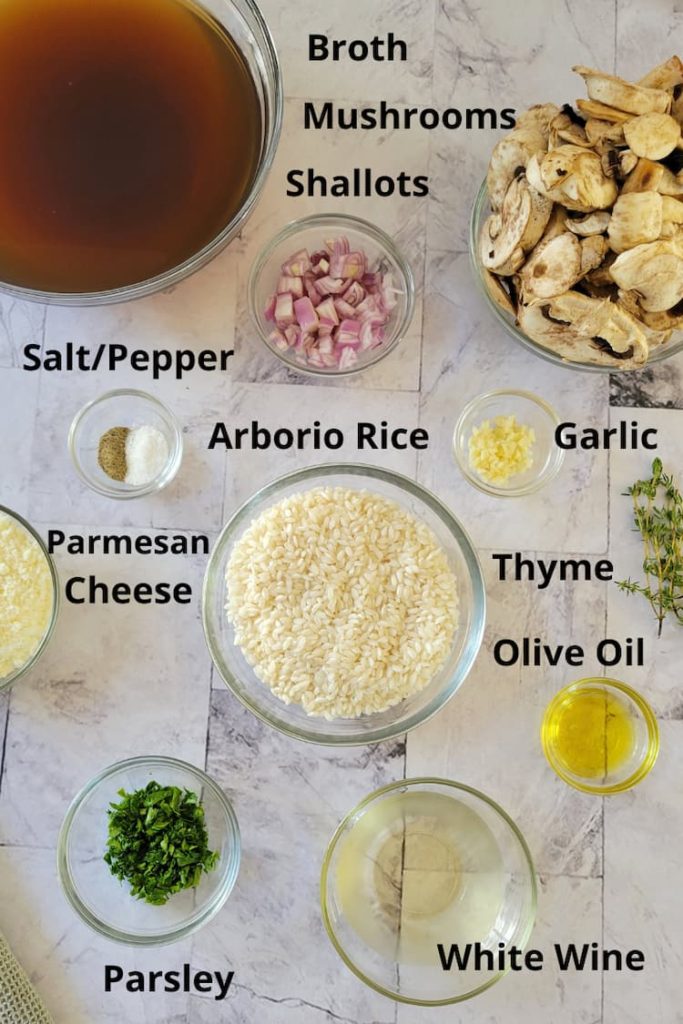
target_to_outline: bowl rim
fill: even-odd
[[[47,562],[52,582],[53,598],[52,610],[47,628],[37,647],[26,662],[7,676],[0,679],[0,693],[8,689],[21,677],[33,668],[44,652],[55,630],[61,602],[59,577],[54,559],[50,553],[45,542],[34,526],[18,513],[4,504],[0,504],[0,515],[5,514],[19,523],[36,542],[41,550]]]
[[[226,902],[237,880],[241,859],[241,839],[238,821],[231,802],[223,790],[206,772],[180,759],[158,755],[142,755],[116,762],[104,768],[85,784],[71,801],[60,828],[57,844],[57,865],[59,881],[63,894],[81,919],[95,931],[112,941],[132,946],[149,947],[171,944],[196,932],[215,916]],[[225,814],[228,829],[232,838],[232,854],[225,866],[223,881],[203,910],[195,913],[188,923],[175,926],[153,936],[145,936],[106,925],[85,905],[79,896],[69,865],[68,842],[71,829],[76,816],[85,799],[99,787],[102,782],[121,771],[147,766],[168,767],[191,774],[199,785],[210,790],[217,799]]]
[[[624,792],[632,788],[644,779],[651,771],[658,757],[660,746],[660,734],[656,716],[651,706],[640,693],[627,684],[610,677],[588,676],[570,683],[563,687],[555,694],[546,707],[541,724],[541,745],[548,764],[563,782],[584,793],[602,796]],[[595,686],[596,687],[622,694],[635,704],[647,728],[648,738],[647,748],[640,763],[629,776],[620,782],[607,784],[592,784],[574,775],[564,768],[554,754],[554,750],[547,733],[547,726],[553,714],[567,695]]]
[[[524,486],[513,488],[503,488],[486,482],[469,469],[469,461],[459,442],[459,436],[468,417],[487,401],[505,396],[517,397],[532,403],[542,410],[557,428],[561,422],[559,415],[552,405],[540,396],[528,390],[511,388],[501,388],[479,394],[469,401],[463,408],[456,422],[453,433],[452,450],[457,465],[466,480],[479,491],[497,497],[506,498],[523,497],[535,493],[551,482],[559,473],[565,460],[565,451],[555,446],[544,472]]]
[[[403,474],[362,463],[324,463],[290,472],[262,486],[232,514],[216,540],[205,569],[202,590],[202,623],[206,642],[213,664],[224,683],[245,708],[266,724],[289,737],[316,745],[350,747],[386,741],[406,734],[435,716],[457,692],[467,677],[479,653],[483,639],[486,617],[486,593],[482,568],[475,548],[467,532],[447,506],[430,491]],[[318,735],[312,728],[306,729],[291,725],[267,713],[254,701],[241,691],[233,674],[222,663],[219,644],[213,643],[210,625],[212,610],[209,591],[220,554],[228,539],[241,523],[269,497],[296,483],[319,480],[334,475],[347,475],[388,481],[425,503],[446,525],[454,535],[467,566],[474,594],[471,624],[463,653],[456,670],[457,684],[447,692],[447,687],[432,702],[432,706],[425,714],[417,712],[408,720],[373,729],[365,733],[331,737]]]
[[[177,266],[145,280],[109,289],[81,292],[63,292],[35,289],[0,281],[0,293],[19,299],[49,305],[85,307],[112,304],[136,300],[173,287],[202,268],[224,249],[243,226],[258,201],[273,164],[282,131],[284,107],[284,91],[282,70],[273,36],[256,0],[219,0],[223,6],[235,6],[243,19],[252,18],[261,37],[258,42],[258,51],[264,78],[272,85],[273,97],[272,111],[265,109],[261,157],[243,204],[235,213],[228,224],[211,240]],[[209,13],[201,0],[192,0],[204,14]],[[238,8],[239,3],[246,8],[246,14]]]
[[[78,410],[71,423],[67,438],[67,445],[75,470],[83,482],[92,490],[101,495],[118,500],[129,500],[154,494],[168,485],[176,477],[182,461],[184,445],[181,426],[175,414],[160,400],[149,393],[139,389],[129,388],[118,388],[103,393],[90,400]],[[96,407],[114,399],[130,397],[136,398],[146,402],[155,408],[164,420],[169,422],[173,434],[174,444],[165,467],[158,475],[146,484],[124,490],[101,483],[87,473],[78,454],[78,434],[85,418]]]
[[[509,814],[493,799],[474,787],[448,779],[432,776],[420,776],[396,781],[385,785],[369,794],[348,813],[339,824],[327,846],[321,871],[320,886],[321,911],[324,925],[331,943],[346,966],[364,983],[377,992],[397,1002],[417,1006],[445,1006],[466,1001],[484,992],[503,978],[510,970],[509,966],[497,972],[485,982],[466,994],[435,1000],[424,1000],[396,993],[369,978],[350,958],[337,938],[328,908],[327,893],[329,873],[332,857],[339,841],[349,825],[374,801],[395,790],[419,786],[440,786],[464,792],[488,805],[508,826],[522,852],[529,871],[530,893],[530,904],[528,918],[516,946],[522,950],[526,947],[534,927],[538,902],[538,886],[533,858],[527,842],[519,827]]]
[[[413,320],[416,300],[416,284],[411,265],[395,241],[386,231],[370,221],[350,214],[332,212],[307,215],[288,222],[260,248],[252,263],[247,284],[247,294],[250,317],[260,339],[270,354],[275,356],[291,371],[315,378],[341,378],[360,373],[377,364],[398,346],[405,336]],[[342,230],[346,228],[368,236],[382,249],[386,251],[401,273],[405,288],[406,308],[402,317],[394,324],[395,334],[391,341],[378,346],[374,351],[374,357],[363,363],[343,370],[336,368],[318,368],[301,364],[270,344],[260,322],[261,311],[255,294],[262,274],[277,247],[287,240],[308,229],[323,228],[330,225],[336,225]]]
[[[603,374],[613,373],[618,375],[644,371],[653,364],[665,361],[683,351],[683,335],[678,341],[668,342],[653,349],[644,365],[640,367],[631,369],[568,360],[554,353],[525,335],[491,298],[485,285],[483,268],[479,259],[479,234],[486,204],[489,200],[487,179],[484,178],[472,206],[469,222],[469,260],[478,291],[495,318],[505,331],[522,345],[537,356],[554,365],[581,372]]]

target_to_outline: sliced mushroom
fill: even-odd
[[[606,238],[600,234],[595,234],[582,239],[581,244],[581,278],[601,265],[603,261],[608,248],[608,243]]]
[[[500,140],[495,147],[491,157],[487,178],[487,185],[492,209],[501,208],[508,186],[521,169],[525,169],[532,155],[547,152],[551,121],[561,112],[556,104],[549,103],[535,105],[518,116],[515,128]]]
[[[567,230],[567,223],[568,219],[567,212],[560,204],[554,204],[551,215],[542,236],[541,241],[545,241],[557,236]]]
[[[613,208],[608,231],[609,244],[613,251],[621,253],[638,245],[658,239],[662,233],[663,215],[663,198],[658,192],[646,191],[644,192],[634,192],[620,195]]]
[[[516,121],[516,126],[514,130],[531,128],[541,133],[544,137],[547,144],[550,132],[550,126],[555,117],[560,113],[560,109],[555,103],[547,103],[543,104],[535,104],[517,116]]]
[[[646,159],[641,158],[627,177],[621,191],[622,195],[634,192],[641,192],[658,189],[663,177],[665,169],[662,165]]]
[[[639,157],[655,161],[663,159],[675,149],[681,140],[681,128],[677,121],[668,114],[654,113],[637,116],[623,126],[625,140],[632,151]]]
[[[596,300],[575,291],[571,291],[544,304],[528,307],[521,306],[518,315],[519,324],[529,337],[568,360],[611,366],[622,369],[632,369],[643,365],[647,358],[648,350],[644,335],[634,320],[628,324],[619,316],[618,308],[608,300]]]
[[[523,264],[526,252],[532,249],[540,239],[552,212],[552,202],[534,190],[525,178],[521,176],[514,179],[506,193],[500,214],[494,214],[485,222],[481,243],[481,256],[484,267],[502,276],[512,275]]]
[[[522,291],[522,301],[527,304],[549,298],[563,293],[570,289],[581,278],[581,246],[577,237],[570,232],[565,232],[539,243],[520,272]]]
[[[577,291],[569,291],[554,298],[547,307],[548,313],[554,320],[572,324],[584,337],[592,337],[598,332],[609,315],[609,308],[611,304],[608,299],[597,300]]]
[[[620,254],[611,266],[610,272],[613,279],[620,289],[637,292],[640,298],[640,304],[645,311],[656,312],[670,310],[680,302],[683,296],[683,259],[680,245],[674,240],[660,240],[640,245]]]
[[[630,149],[624,149],[619,152],[620,175],[624,180],[635,169],[638,163],[638,159]]]
[[[572,69],[582,76],[585,82],[590,100],[618,110],[634,114],[643,114],[651,112],[669,113],[671,105],[671,95],[663,89],[651,88],[635,85],[615,76],[582,66],[578,65]]]
[[[641,365],[648,359],[649,351],[645,334],[637,320],[615,303],[606,299],[596,300],[575,292],[570,292],[553,300],[548,310],[552,317],[562,319],[567,318],[584,334],[590,335],[594,344],[604,352],[611,350],[611,357],[620,361],[627,359],[632,361],[636,365]]]
[[[577,99],[576,105],[581,113],[588,119],[599,119],[614,124],[622,124],[631,118],[629,114],[610,106],[590,100],[581,99]]]
[[[610,221],[610,214],[605,211],[599,211],[580,218],[566,218],[566,225],[567,229],[578,235],[583,236],[599,235],[604,233],[607,229]]]
[[[658,179],[657,189],[661,194],[671,196],[683,196],[683,177],[674,174],[667,168],[660,165],[655,165],[661,167],[662,172]]]
[[[676,86],[683,85],[683,63],[678,56],[674,56],[665,62],[659,65],[639,80],[638,85],[642,87],[654,89],[673,90]]]
[[[663,221],[678,225],[683,224],[683,201],[670,196],[662,196],[662,211]]]
[[[655,313],[650,313],[643,310],[638,301],[638,295],[634,292],[619,290],[618,299],[621,306],[638,321],[646,337],[650,350],[666,343],[670,338],[674,330],[683,325],[683,315],[679,318],[667,311]]]
[[[527,168],[527,177],[532,186],[544,195],[571,210],[588,213],[598,209],[606,209],[615,201],[618,191],[615,182],[604,174],[600,158],[594,151],[571,145],[564,145],[549,152],[541,158],[537,155],[531,159]]]
[[[496,305],[506,313],[516,318],[516,307],[513,303],[510,294],[505,288],[500,278],[488,270],[484,270],[484,279],[487,290]]]
[[[584,126],[571,117],[566,111],[562,110],[555,117],[550,124],[548,148],[553,149],[566,143],[575,145],[585,148],[590,148],[592,144],[587,136]]]
[[[595,147],[595,151],[600,155],[602,169],[606,177],[614,179],[620,183],[624,178],[619,150],[611,144],[601,144]]]
[[[525,128],[515,128],[498,142],[493,151],[487,176],[487,184],[490,202],[493,209],[497,210],[501,208],[507,191],[514,178],[527,167],[530,159],[535,153],[545,153],[547,149],[547,139],[542,132],[533,126]]]
[[[677,87],[673,94],[673,99],[671,112],[672,116],[676,119],[679,124],[683,125],[683,88]]]
[[[586,121],[585,128],[585,133],[591,145],[599,145],[605,143],[624,143],[624,138],[623,123],[614,123],[593,117],[591,117]]]
[[[581,283],[581,287],[589,294],[594,297],[611,297],[615,295],[617,288],[611,276],[611,266],[616,258],[616,254],[609,250],[601,266],[590,272],[585,276]]]

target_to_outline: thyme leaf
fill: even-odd
[[[632,498],[635,529],[641,534],[644,552],[643,558],[644,584],[628,578],[617,583],[619,589],[630,594],[640,594],[649,602],[658,623],[658,635],[661,636],[664,621],[669,614],[683,625],[683,497],[673,476],[665,472],[661,458],[656,458],[652,465],[652,477],[637,481],[623,494]]]

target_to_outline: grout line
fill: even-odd
[[[7,704],[5,711],[4,722],[4,731],[2,739],[2,747],[0,751],[0,795],[2,792],[2,787],[6,758],[6,754],[9,730],[10,706],[10,696],[8,693]],[[0,843],[0,847],[4,844]]]
[[[209,680],[208,707],[207,710],[207,721],[205,737],[205,746],[204,769],[208,774],[208,766],[212,712],[214,669],[213,660],[210,667]]]

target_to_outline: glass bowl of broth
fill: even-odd
[[[240,230],[258,198],[273,161],[281,129],[283,99],[280,66],[268,27],[253,0],[29,0],[9,0],[0,7],[0,143],[4,155],[0,170],[0,290],[17,297],[67,305],[96,305],[138,298],[172,286],[210,261]]]

